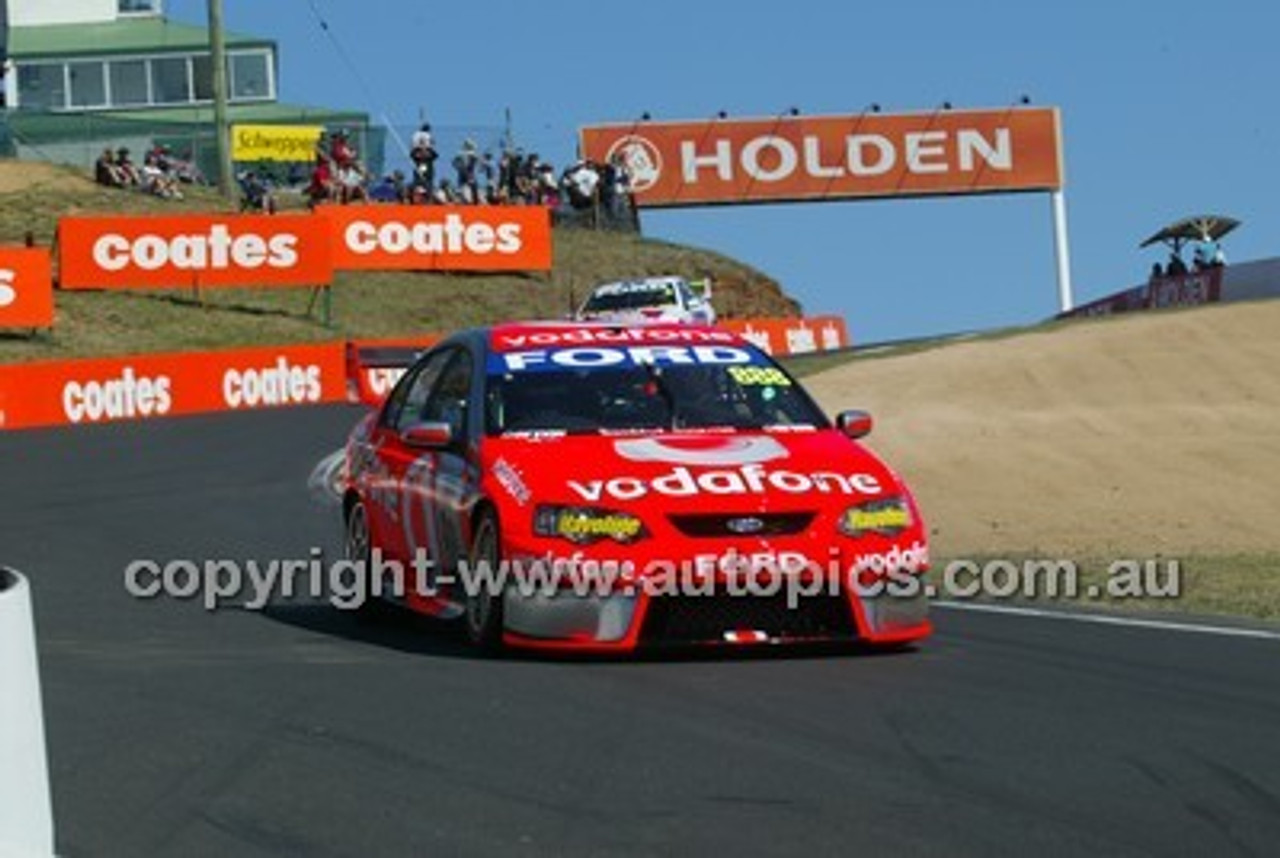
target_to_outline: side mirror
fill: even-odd
[[[400,435],[401,440],[408,446],[417,448],[434,449],[446,447],[454,440],[452,427],[447,422],[427,421],[413,424],[402,431]]]
[[[843,434],[852,439],[859,439],[869,435],[873,427],[873,418],[868,412],[860,410],[846,410],[839,413],[836,418],[836,426]]]

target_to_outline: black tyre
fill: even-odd
[[[364,599],[354,609],[357,618],[364,620],[376,619],[383,611],[385,604],[380,598],[373,595],[375,591],[374,582],[367,577],[371,571],[372,546],[367,510],[362,500],[356,500],[347,513],[344,537],[344,558],[356,564],[366,577],[362,583]]]
[[[465,607],[464,622],[467,639],[483,652],[494,654],[502,650],[503,618],[503,601],[501,595],[491,595],[483,590],[465,594]],[[476,569],[485,563],[496,574],[501,558],[500,540],[496,516],[491,511],[482,512],[475,529],[469,555],[472,568]]]

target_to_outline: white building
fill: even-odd
[[[0,44],[4,49],[0,153],[89,166],[105,147],[126,147],[135,153],[163,144],[201,163],[207,172],[216,168],[212,132],[212,69],[208,28],[166,18],[162,0],[0,0]],[[368,127],[368,114],[278,103],[278,44],[272,39],[230,32],[226,32],[229,114],[232,123],[293,123],[341,126],[362,135],[365,154],[380,162],[381,133]]]
[[[7,58],[4,83],[5,105],[10,108],[45,111],[133,110],[205,103],[212,101],[208,29],[171,21],[163,16],[163,0],[7,0]],[[228,33],[229,100],[233,103],[273,102],[276,98],[276,44],[273,40]]]

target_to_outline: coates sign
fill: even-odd
[[[52,288],[50,255],[46,249],[19,247],[2,247],[0,251],[0,327],[20,327],[43,328],[52,326],[54,319],[54,306]]]
[[[1063,183],[1058,110],[1044,108],[1013,108],[997,110],[948,111],[914,114],[871,114],[682,122],[645,122],[582,128],[581,145],[586,158],[602,162],[618,156],[628,168],[637,205],[657,207],[731,203],[1004,192],[1059,189]]]
[[[305,215],[187,215],[159,216],[65,217],[59,221],[58,233],[60,286],[67,289],[120,288],[154,288],[325,285],[332,280],[332,268],[326,224],[321,219]]]
[[[345,376],[342,347],[336,343],[198,353],[156,354],[0,366],[0,429],[99,423],[221,411],[244,410],[335,402],[344,398]]]
[[[395,269],[489,271],[517,270],[526,271],[551,269],[551,236],[550,211],[544,207],[367,205],[363,206],[326,206],[321,210],[331,225],[334,268],[341,270],[390,270]]]

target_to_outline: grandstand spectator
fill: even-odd
[[[199,167],[194,161],[190,151],[185,152],[182,157],[175,156],[169,148],[164,146],[159,146],[155,149],[159,155],[161,168],[181,183],[191,184],[206,185],[207,181]]]
[[[1175,251],[1170,254],[1170,258],[1166,267],[1166,275],[1172,277],[1184,275],[1188,273],[1188,268],[1178,252]]]
[[[561,183],[567,194],[571,207],[581,210],[592,207],[598,200],[600,177],[597,167],[590,161],[580,159],[563,172]]]
[[[619,153],[615,153],[610,159],[606,169],[607,176],[606,181],[610,189],[611,204],[607,208],[608,215],[615,220],[625,219],[629,213],[630,187],[630,172],[623,157]]]
[[[488,202],[494,198],[497,178],[497,172],[490,152],[486,151],[481,156],[477,168],[477,173],[479,181],[479,195],[477,201]]]
[[[433,192],[435,181],[435,162],[438,158],[429,124],[424,124],[411,138],[410,159],[413,165],[414,174],[412,182],[414,194],[422,194],[429,198]]]
[[[538,197],[542,204],[550,208],[554,209],[559,207],[561,200],[560,190],[553,166],[545,162],[540,165],[538,177]]]
[[[1197,246],[1194,252],[1193,263],[1195,270],[1200,271],[1215,267],[1222,267],[1225,263],[1225,255],[1219,243],[1210,238],[1205,238]]]
[[[534,204],[541,201],[540,177],[541,161],[538,153],[528,153],[519,166],[519,184],[521,191],[520,202],[527,204]]]
[[[407,202],[409,198],[408,188],[406,187],[404,174],[398,170],[384,176],[368,188],[368,198],[375,202],[396,203]]]
[[[338,129],[331,138],[328,155],[333,164],[335,171],[340,171],[345,167],[352,165],[357,161],[357,152],[344,130]]]
[[[435,190],[431,199],[435,204],[446,205],[459,203],[460,199],[459,196],[451,184],[448,179],[443,179]]]
[[[365,186],[367,177],[363,167],[354,158],[346,164],[338,167],[336,174],[336,180],[340,203],[347,204],[354,202],[367,201],[368,197]]]
[[[330,163],[327,157],[322,154],[317,156],[306,192],[309,206],[313,207],[318,204],[329,202],[335,199],[336,193],[335,181]]]
[[[126,180],[123,174],[116,165],[112,150],[107,147],[95,162],[94,169],[95,183],[109,187],[121,188],[125,186]]]
[[[161,168],[159,158],[155,152],[151,151],[145,155],[143,164],[139,171],[140,185],[143,190],[154,195],[167,199],[182,199],[183,195],[177,186],[177,180],[167,172]]]
[[[430,123],[424,123],[412,134],[410,143],[411,149],[434,149],[434,141]]]
[[[273,189],[262,174],[252,169],[238,174],[237,178],[241,191],[240,208],[242,212],[247,211],[273,214],[278,210]]]
[[[114,161],[114,165],[121,175],[126,185],[139,186],[141,182],[139,173],[136,167],[130,159],[130,150],[126,147],[120,147],[116,152],[116,156]]]
[[[520,150],[505,150],[499,160],[498,173],[498,183],[504,197],[510,202],[514,202],[519,193],[518,180],[518,175],[522,157]]]
[[[477,175],[479,164],[479,156],[475,142],[468,138],[463,144],[461,149],[452,162],[455,170],[457,191],[463,203],[476,203],[479,199],[479,193]]]

